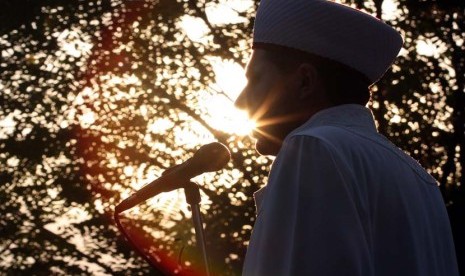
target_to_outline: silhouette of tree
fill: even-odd
[[[231,148],[232,160],[224,171],[195,178],[201,186],[207,242],[214,273],[224,275],[239,275],[255,216],[252,193],[265,183],[271,158],[257,156],[251,139],[214,121],[214,116],[226,116],[237,93],[221,85],[219,65],[230,64],[244,66],[251,49],[251,33],[256,2],[244,1],[94,0],[90,1],[28,0],[5,0],[0,5],[1,92],[0,107],[0,195],[4,200],[0,225],[2,259],[0,269],[10,274],[119,274],[160,274],[136,254],[116,228],[112,216],[115,205],[142,185],[161,175],[162,171],[189,158],[199,145],[218,140]],[[457,244],[463,244],[463,222],[457,219],[463,208],[465,126],[464,73],[464,4],[459,1],[413,1],[391,2],[397,5],[396,12],[385,14],[387,0],[364,1],[358,0],[350,3],[386,20],[403,34],[405,46],[393,68],[374,87],[372,107],[381,132],[423,164],[439,181],[451,215]],[[151,259],[158,262],[158,269],[165,273],[177,270],[186,274],[198,272],[201,256],[196,249],[190,214],[181,191],[159,196],[123,214],[122,222],[129,235]],[[211,105],[220,105],[218,114],[212,112]]]

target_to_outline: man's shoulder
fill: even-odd
[[[346,131],[342,127],[331,125],[321,125],[319,126],[315,126],[303,128],[298,130],[291,134],[292,136],[296,136],[300,135],[307,136],[322,137],[333,136],[333,134],[338,133],[342,133]]]
[[[347,142],[352,143],[347,140],[352,140],[352,139],[347,131],[339,127],[331,126],[319,126],[301,129],[300,129],[290,134],[285,140],[281,149],[281,155],[289,154],[293,156],[296,155],[304,155],[311,152],[313,157],[316,150],[322,154],[335,156],[336,155],[344,155],[340,151]]]
[[[309,127],[300,129],[292,133],[288,138],[290,140],[294,139],[297,137],[308,137],[308,139],[317,140],[322,143],[328,145],[333,145],[341,143],[346,142],[363,137],[363,134],[359,133],[354,130],[349,130],[343,127],[331,125],[326,125],[322,126]]]
[[[348,127],[330,125],[311,127],[301,129],[289,135],[289,142],[295,139],[302,139],[314,141],[312,144],[317,144],[328,149],[328,153],[336,153],[342,159],[346,160],[346,157],[350,156],[358,158],[361,156],[368,156],[373,163],[382,155],[381,161],[384,162],[389,158],[394,164],[400,162],[408,166],[417,174],[427,182],[437,184],[437,181],[422,167],[420,163],[395,145],[382,135],[376,132],[366,131],[362,131]]]

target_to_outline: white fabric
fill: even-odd
[[[297,49],[337,61],[359,71],[369,78],[372,82],[376,82],[388,69],[401,49],[403,42],[401,36],[391,27],[372,16],[358,10],[336,3],[324,0],[294,0],[290,1],[276,0],[262,0],[258,8],[254,28],[253,43],[268,43]]]
[[[458,275],[455,253],[448,217],[437,183],[421,166],[377,132],[370,110],[360,105],[343,105],[321,111],[287,137],[272,167],[268,184],[257,194],[258,214],[247,253],[243,270],[243,275],[300,275],[333,276],[346,275],[401,276]]]

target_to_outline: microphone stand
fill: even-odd
[[[204,263],[205,268],[206,276],[210,276],[210,272],[209,261],[207,251],[205,238],[202,220],[199,204],[201,200],[199,189],[198,185],[194,183],[189,181],[183,186],[186,198],[187,203],[191,206],[192,216],[196,237],[196,243],[202,252]]]

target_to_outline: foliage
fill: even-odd
[[[214,271],[222,275],[239,275],[255,215],[251,194],[265,182],[271,159],[258,156],[253,149],[253,141],[237,130],[245,124],[233,110],[232,101],[239,91],[225,85],[223,67],[244,66],[250,51],[252,19],[256,5],[253,1],[171,1],[167,0],[19,1],[2,1],[0,44],[1,49],[0,110],[0,197],[4,199],[1,209],[0,269],[12,274],[35,274],[39,271],[57,274],[137,274],[156,273],[128,245],[114,225],[112,215],[114,206],[142,185],[159,176],[163,170],[188,158],[201,145],[215,140],[226,144],[232,151],[232,160],[226,169],[217,174],[207,174],[196,179],[201,186],[206,234]],[[384,78],[374,86],[372,106],[381,132],[420,161],[440,182],[446,201],[457,207],[463,200],[465,154],[464,122],[465,102],[464,6],[461,2],[405,1],[397,3],[396,13],[383,14],[383,1],[360,1],[351,4],[386,19],[404,35],[405,45],[400,57]],[[123,223],[130,235],[159,265],[159,270],[180,269],[175,265],[181,262],[184,273],[196,271],[199,263],[190,215],[181,191],[161,195],[124,214]],[[235,15],[229,22],[224,19],[228,13]],[[420,49],[423,44],[429,45],[430,52]],[[196,32],[189,25],[197,25]]]

